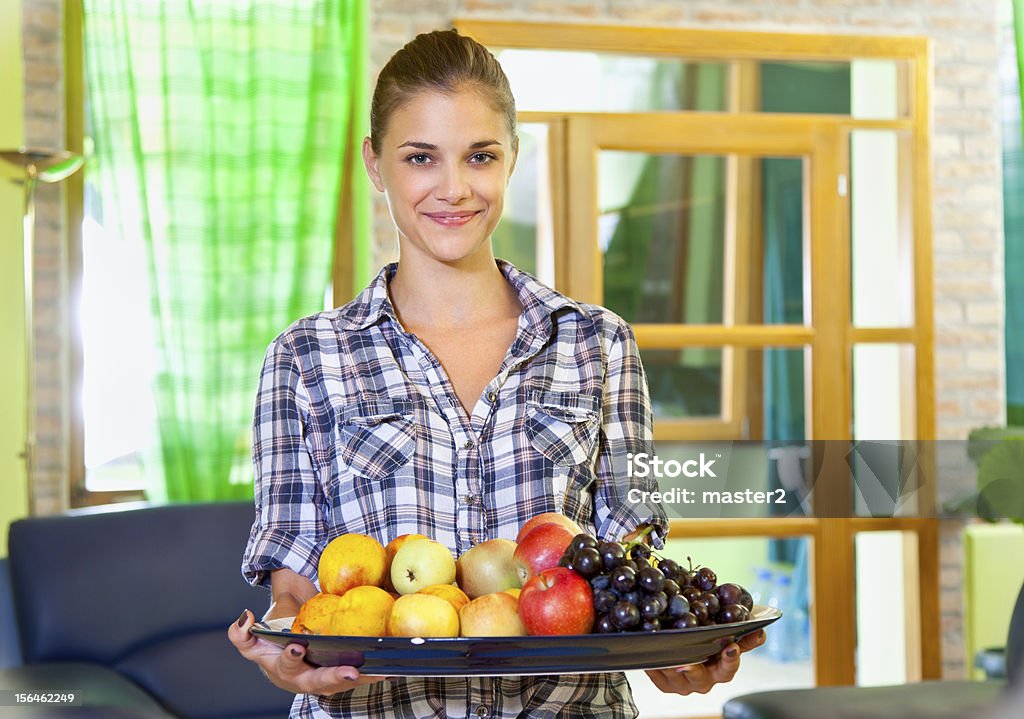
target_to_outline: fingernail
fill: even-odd
[[[292,647],[288,650],[290,654],[295,657],[299,657],[300,656],[302,652],[301,651],[298,647]]]
[[[236,625],[240,628],[244,626],[247,620],[247,610],[244,610],[239,618]]]
[[[738,648],[733,647],[725,651],[726,656],[730,658],[734,658],[738,656],[739,652]]]

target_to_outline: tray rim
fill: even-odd
[[[250,628],[250,632],[259,636],[276,637],[280,638],[295,637],[298,644],[311,638],[317,640],[348,640],[360,643],[374,641],[379,643],[405,640],[414,646],[435,645],[450,645],[455,647],[471,643],[509,640],[542,643],[558,638],[575,641],[591,641],[596,643],[606,641],[611,637],[626,636],[679,636],[685,634],[697,634],[717,631],[724,627],[747,627],[749,632],[761,627],[750,626],[756,623],[765,622],[772,623],[783,616],[783,612],[777,608],[757,604],[754,609],[760,609],[765,611],[742,622],[701,626],[684,629],[666,629],[653,632],[633,632],[597,633],[562,635],[516,635],[492,637],[405,637],[390,636],[376,637],[350,635],[303,634],[282,630],[273,630],[260,621]]]

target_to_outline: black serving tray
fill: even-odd
[[[293,642],[306,646],[306,661],[318,666],[354,666],[364,675],[389,676],[484,676],[585,673],[662,668],[702,662],[718,653],[727,645],[778,620],[783,615],[778,609],[756,605],[748,621],[687,629],[607,634],[478,638],[441,638],[363,637],[297,634],[257,624],[251,632],[282,647]],[[290,620],[276,620],[286,626],[290,626]]]

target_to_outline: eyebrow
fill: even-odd
[[[434,151],[438,150],[438,146],[429,143],[414,141],[408,141],[400,145],[396,148],[410,147],[418,149]],[[470,149],[481,149],[493,145],[502,145],[499,141],[492,139],[476,141],[470,145]]]

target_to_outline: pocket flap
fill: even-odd
[[[341,424],[364,427],[371,427],[386,422],[411,417],[413,410],[412,401],[407,398],[373,398],[371,399],[360,399],[355,404],[347,406],[341,413]]]
[[[557,392],[537,390],[532,390],[528,395],[528,404],[551,416],[570,423],[591,422],[596,420],[599,412],[599,399],[592,395],[575,392]]]

